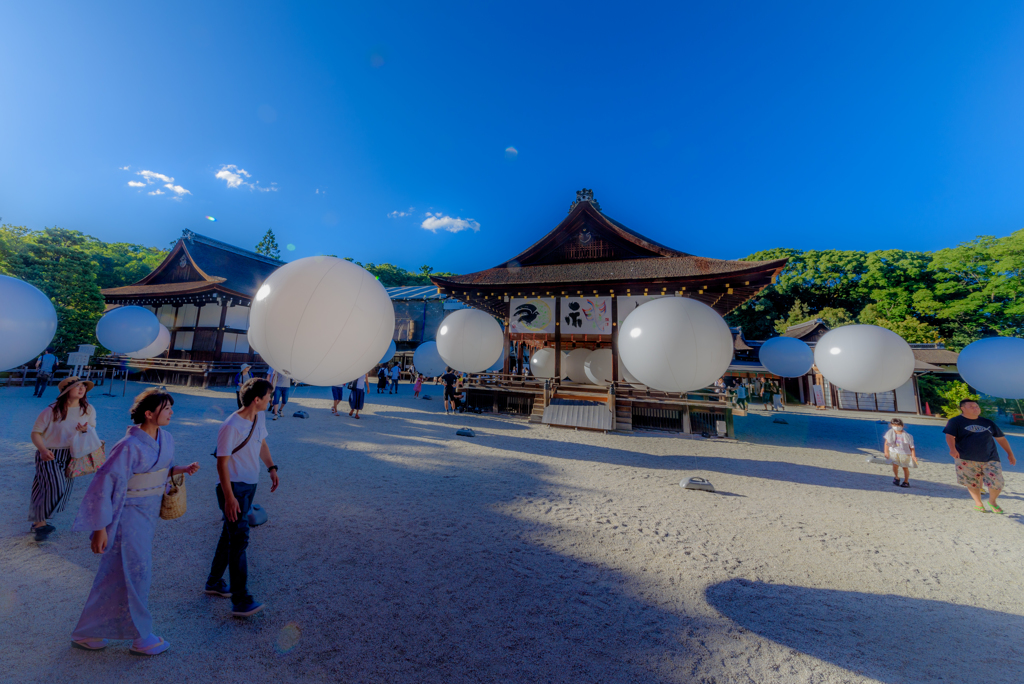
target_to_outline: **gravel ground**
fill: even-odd
[[[157,631],[174,645],[158,658],[129,657],[127,641],[94,654],[70,648],[69,638],[98,566],[85,534],[68,532],[87,482],[78,482],[68,510],[53,519],[59,530],[43,545],[32,540],[25,520],[32,473],[28,428],[43,405],[27,388],[0,389],[0,460],[7,476],[0,483],[5,506],[0,524],[0,680],[15,682],[718,682],[1024,682],[1024,503],[1022,467],[1006,468],[1005,516],[976,514],[956,480],[937,422],[910,426],[923,458],[909,489],[894,488],[887,467],[865,464],[865,451],[876,447],[885,427],[867,419],[789,413],[786,426],[757,411],[736,421],[738,442],[691,440],[655,432],[607,435],[542,427],[503,417],[444,416],[439,392],[428,386],[433,401],[413,400],[408,385],[396,396],[370,394],[363,420],[330,416],[327,388],[299,388],[288,407],[310,411],[309,421],[286,417],[270,424],[269,444],[281,469],[281,489],[271,495],[266,475],[255,498],[269,510],[270,522],[253,531],[249,557],[251,590],[268,608],[247,621],[229,617],[230,602],[200,593],[219,533],[212,451],[219,422],[235,408],[233,393],[175,388],[177,462],[199,461],[203,469],[188,482],[188,514],[157,526],[151,606]],[[93,390],[101,435],[110,445],[124,433],[131,396],[143,386],[129,384],[128,397],[105,397]],[[683,490],[678,483],[695,474],[711,479],[717,494]],[[1024,438],[1018,433],[1010,441],[1024,458]],[[474,428],[476,438],[455,437],[462,426]]]

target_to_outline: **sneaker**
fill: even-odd
[[[32,527],[31,530],[35,535],[35,541],[40,542],[46,540],[51,533],[55,531],[56,527],[48,523],[39,527]]]
[[[232,595],[226,582],[222,578],[213,584],[208,583],[205,586],[204,593],[208,595],[230,598]]]
[[[247,617],[255,614],[264,609],[264,605],[251,600],[249,603],[241,605],[234,606],[231,612],[231,615],[237,617]]]
[[[276,421],[280,417],[279,414],[277,414],[275,413],[272,419]]]

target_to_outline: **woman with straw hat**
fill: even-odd
[[[66,469],[71,456],[70,447],[76,432],[86,432],[89,428],[96,429],[96,412],[86,398],[87,392],[94,387],[94,383],[71,376],[60,382],[58,386],[59,395],[56,400],[38,415],[31,432],[31,440],[37,450],[35,458],[35,475],[32,486],[29,516],[36,541],[44,541],[56,528],[47,521],[53,514],[63,511],[66,506],[72,490],[74,480],[66,477]]]

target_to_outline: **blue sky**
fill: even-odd
[[[326,252],[372,262],[466,272],[493,266],[530,245],[563,218],[578,188],[592,187],[606,214],[663,243],[694,254],[732,259],[766,247],[935,250],[983,234],[1006,235],[1024,224],[1024,3],[663,3],[638,6],[620,3],[264,3],[121,3],[37,2],[0,4],[0,221],[35,228],[58,225],[109,240],[165,246],[187,228],[250,248],[272,226],[288,259]]]

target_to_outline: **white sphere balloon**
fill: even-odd
[[[620,363],[619,363],[621,379],[625,380],[626,382],[635,387],[640,388],[644,385],[634,376],[633,376],[622,362],[620,357]]]
[[[378,363],[382,364],[386,363],[393,359],[396,353],[397,349],[395,342],[392,340],[387,349],[384,355]]]
[[[555,374],[555,350],[552,348],[541,348],[532,355],[530,361],[530,368],[533,375],[540,378],[553,378]],[[565,360],[567,356],[565,352],[561,352],[560,374],[562,380],[567,376]]]
[[[131,358],[142,359],[147,359],[156,357],[165,352],[168,348],[170,344],[170,331],[162,324],[160,324],[160,330],[157,339],[150,345],[138,351],[127,353],[126,355]]]
[[[501,372],[503,369],[503,359],[500,353],[498,358],[491,366],[487,368],[485,372]]]
[[[445,317],[439,327],[435,338],[438,352],[447,365],[458,371],[472,373],[484,371],[500,357],[503,347],[503,335],[501,327],[492,315],[476,309],[460,309]]]
[[[587,358],[592,351],[584,348],[579,348],[570,351],[563,360],[562,364],[563,372],[567,375],[568,379],[574,382],[587,383],[590,382],[585,371],[585,363]]]
[[[317,256],[300,259],[280,267],[270,275],[258,290],[252,304],[248,337],[251,345],[270,366],[299,382],[322,386],[339,386],[364,374],[380,361],[392,340],[395,322],[394,308],[386,290],[374,276],[358,265],[335,257]]]
[[[6,276],[0,276],[0,369],[5,370],[17,367],[33,359],[45,350],[53,338],[57,327],[57,317],[53,304],[43,292],[23,280]]]
[[[685,392],[698,390],[711,384],[725,373],[733,357],[733,340],[728,326],[720,315],[710,307],[698,301],[684,297],[665,297],[646,302],[629,313],[621,326],[619,336],[619,351],[623,362],[638,381],[649,387],[669,392]]]
[[[909,345],[898,334],[885,328],[871,325],[847,325],[830,330],[817,342],[814,352],[815,365],[829,382],[844,390],[861,393],[877,393],[893,390],[909,380],[914,370],[915,358]]]
[[[414,352],[413,364],[417,373],[423,374],[426,377],[437,377],[441,375],[445,372],[446,365],[444,361],[437,352],[437,347],[435,341],[429,341],[420,345]]]
[[[982,393],[996,397],[1008,399],[1024,399],[1024,339],[1007,337],[995,337],[978,340],[970,344],[960,352],[957,363],[959,373],[970,386]]]
[[[759,348],[759,359],[762,365],[772,374],[783,377],[800,377],[809,372],[814,362],[814,354],[810,347],[803,341],[795,338],[779,336],[768,340]]]
[[[161,324],[152,311],[138,306],[124,306],[110,310],[101,317],[96,327],[96,336],[101,345],[115,353],[124,354],[141,350],[154,343],[159,336]]]
[[[585,374],[591,383],[598,385],[608,385],[612,380],[612,354],[611,349],[598,349],[591,352],[586,358],[584,366]]]

